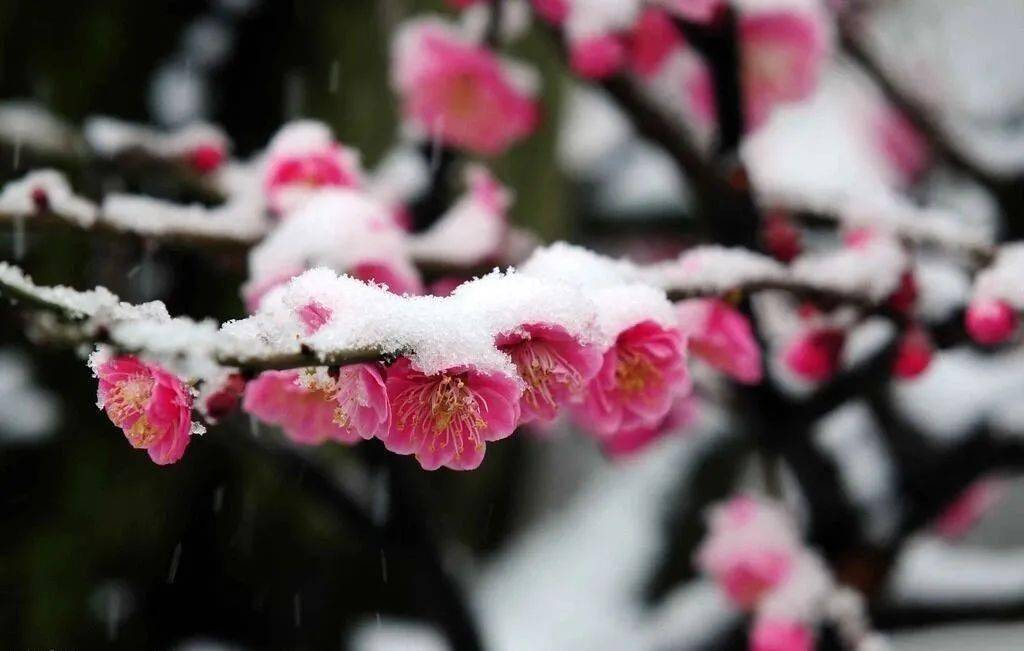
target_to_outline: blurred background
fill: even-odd
[[[192,446],[185,462],[159,469],[129,447],[95,404],[95,382],[74,352],[34,347],[27,342],[16,311],[0,311],[0,644],[7,648],[275,648],[441,649],[445,644],[428,622],[435,616],[430,580],[414,555],[390,555],[351,527],[298,469],[268,462],[249,442],[280,434],[237,415]],[[560,426],[550,431],[526,431],[489,448],[486,463],[475,473],[421,472],[410,458],[398,460],[444,549],[442,561],[458,575],[472,577],[465,590],[489,642],[510,649],[717,648],[736,621],[707,581],[695,580],[688,556],[703,531],[702,508],[740,485],[754,485],[748,443],[731,433],[727,416],[708,406],[696,424],[629,461],[608,461],[593,442]],[[261,149],[284,121],[301,116],[323,120],[373,168],[387,156],[400,133],[387,77],[389,34],[406,14],[449,10],[443,3],[420,0],[197,0],[176,2],[0,0],[0,100],[36,102],[75,125],[96,114],[173,127],[201,117],[223,126],[243,158]],[[685,184],[665,156],[639,140],[606,100],[569,79],[554,43],[538,29],[509,48],[541,72],[545,118],[541,131],[492,163],[496,175],[517,193],[511,219],[547,240],[566,239],[645,261],[673,255],[692,240]],[[946,93],[969,126],[1024,160],[1024,75],[1019,71],[1024,5],[1010,0],[951,3],[905,0],[879,19],[880,42],[911,52],[906,65],[952,71]],[[901,620],[891,640],[898,651],[974,648],[991,651],[1024,648],[1024,564],[1024,489],[1016,480],[1005,482],[1003,499],[968,536],[952,546],[923,535],[898,574],[892,594],[913,600],[937,586],[974,588],[1008,607],[952,628]],[[227,320],[245,315],[237,289],[245,277],[245,259],[63,232],[28,232],[21,263],[39,282],[108,287],[127,300],[163,299],[171,313]],[[987,359],[952,350],[903,399],[910,404],[944,407],[940,413],[914,414],[952,439],[983,401],[1019,401],[1024,392],[1024,359]],[[847,75],[832,71],[812,107],[771,125],[780,140],[798,123],[805,135],[770,153],[798,176],[816,174],[823,152],[855,172],[878,164],[841,143]],[[869,418],[853,404],[817,429],[821,447],[839,459],[844,481],[882,521],[897,505]],[[386,497],[387,472],[373,463],[373,453],[331,446],[323,451],[345,486],[371,509]],[[983,227],[992,227],[994,207],[980,190],[940,173],[906,191],[922,202],[970,208]],[[62,164],[5,143],[0,148],[0,182],[18,177],[37,164]],[[111,189],[107,176],[68,168],[77,186],[96,198]],[[1002,87],[989,103],[974,102],[988,87],[967,72],[981,66]],[[22,234],[0,232],[0,258],[13,260]]]

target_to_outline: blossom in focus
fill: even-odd
[[[445,144],[485,155],[497,155],[534,131],[539,121],[539,106],[535,99],[535,87],[526,71],[500,60],[494,53],[470,41],[453,28],[440,21],[424,20],[407,23],[400,31],[392,51],[392,82],[400,97],[403,116],[421,136],[438,139]]]
[[[320,187],[341,187],[358,188],[364,183],[359,153],[336,142],[327,126],[315,121],[297,121],[286,125],[276,134],[269,144],[264,164],[263,183],[268,206],[278,215],[284,215],[303,205]]]
[[[123,355],[98,364],[94,369],[98,382],[98,406],[103,409],[114,424],[122,429],[132,447],[146,450],[153,461],[160,465],[175,463],[182,457],[189,443],[192,427],[191,415],[193,399],[190,388],[178,378],[155,364],[147,363],[133,356]]]
[[[894,375],[903,379],[912,379],[918,377],[928,369],[933,358],[934,350],[930,336],[923,328],[917,326],[909,328],[902,336],[899,343],[893,368]]]
[[[266,371],[247,384],[242,409],[264,422],[280,426],[288,438],[297,443],[311,445],[333,440],[348,444],[384,435],[390,423],[390,411],[384,381],[378,367],[373,364],[356,364],[340,367],[336,378],[322,368],[299,371]]]
[[[483,459],[487,442],[499,440],[510,435],[516,427],[520,413],[519,401],[522,390],[516,379],[497,372],[486,372],[470,368],[455,368],[429,375],[416,370],[408,358],[402,357],[387,370],[387,390],[392,412],[391,427],[382,440],[388,450],[401,454],[413,454],[424,469],[434,470],[442,466],[457,470],[470,470],[479,466]]]
[[[685,364],[686,346],[684,339],[677,329],[664,327],[647,319],[621,332],[611,347],[605,352],[601,368],[588,385],[585,400],[574,408],[574,414],[581,424],[602,438],[612,437],[619,431],[656,426],[667,413],[676,397],[688,393],[690,389],[690,378]]]
[[[1019,317],[1013,308],[1007,302],[997,299],[981,298],[971,302],[966,313],[966,329],[970,337],[976,342],[987,345],[993,345],[1007,342],[1013,337],[1018,327]]]
[[[602,448],[607,455],[614,458],[623,458],[631,456],[667,435],[686,429],[697,420],[699,407],[697,399],[691,393],[676,398],[668,413],[657,425],[620,430],[601,440]]]
[[[960,538],[969,532],[977,523],[1003,496],[1005,485],[1001,480],[993,478],[985,478],[975,482],[966,489],[938,516],[933,525],[935,532],[944,538],[951,540]]]
[[[750,639],[750,651],[814,651],[814,633],[804,622],[779,618],[758,618],[752,629]]]
[[[582,343],[562,327],[551,324],[526,324],[512,332],[500,336],[496,347],[510,356],[526,386],[520,401],[520,424],[535,420],[550,421],[556,417],[561,406],[569,402],[581,400],[586,386],[602,365],[602,354],[596,346]]]
[[[770,591],[782,583],[792,571],[800,548],[800,542],[793,523],[787,514],[778,506],[742,494],[713,509],[710,518],[708,535],[697,550],[696,561],[699,568],[713,578],[732,602],[743,609],[751,609]]]
[[[694,299],[680,302],[676,306],[680,330],[687,338],[689,350],[696,357],[740,382],[748,384],[756,384],[762,380],[762,359],[760,350],[747,317],[726,302],[719,299]]]
[[[797,335],[789,344],[783,354],[783,361],[790,370],[802,379],[815,382],[827,380],[838,370],[846,337],[845,332],[839,328],[823,327],[809,329]]]
[[[823,27],[813,15],[788,11],[772,11],[747,14],[740,17],[741,59],[746,131],[752,132],[764,124],[774,108],[781,104],[805,99],[815,90],[825,53],[825,39]],[[698,115],[706,121],[712,122],[717,114],[712,76],[705,70],[690,80],[691,100]]]

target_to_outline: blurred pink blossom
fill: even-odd
[[[264,172],[264,189],[268,204],[276,214],[283,215],[301,206],[316,189],[324,187],[360,187],[364,182],[358,153],[334,141],[329,130],[323,125],[315,122],[301,121],[286,125],[274,137],[268,147]]]
[[[836,327],[809,328],[792,339],[783,354],[783,361],[792,372],[804,380],[819,382],[830,378],[838,369],[846,338],[845,332]]]
[[[732,602],[743,609],[751,609],[770,591],[783,582],[790,574],[800,548],[800,542],[791,518],[777,505],[760,501],[742,494],[715,508],[711,513],[708,534],[696,552],[696,561],[701,570],[713,577]]]
[[[620,430],[601,440],[602,448],[606,454],[614,458],[625,458],[643,450],[649,445],[665,436],[685,429],[695,422],[699,414],[699,405],[695,396],[689,394],[676,398],[667,414],[660,422],[653,426],[640,427]]]
[[[998,299],[980,298],[971,302],[966,313],[966,328],[968,333],[973,340],[982,344],[991,345],[1008,342],[1014,335],[1018,326],[1019,318],[1015,310],[1006,302]]]
[[[762,380],[762,358],[760,350],[747,317],[726,302],[719,299],[694,299],[680,302],[676,306],[680,330],[688,340],[689,351],[696,357],[740,382],[748,384],[756,384]]]
[[[539,121],[539,106],[519,71],[515,72],[492,52],[465,39],[455,30],[438,21],[421,21],[408,24],[400,31],[393,50],[392,80],[400,96],[403,116],[425,137],[439,138],[442,143],[484,155],[497,155],[535,130]]]

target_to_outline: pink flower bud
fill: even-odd
[[[803,379],[818,382],[827,380],[837,371],[846,337],[845,331],[835,328],[821,328],[806,332],[796,337],[789,345],[784,354],[784,362],[790,370]]]
[[[893,368],[893,373],[898,377],[904,379],[912,379],[918,377],[929,367],[933,357],[933,346],[927,331],[919,327],[913,327],[904,334],[899,344],[896,358]]]
[[[761,239],[766,251],[780,262],[789,263],[801,253],[803,248],[801,233],[786,214],[777,212],[767,214],[762,228]]]
[[[1003,301],[996,299],[979,299],[972,302],[968,308],[966,315],[966,328],[969,335],[974,341],[982,344],[991,345],[1003,343],[1011,339],[1014,335],[1018,325],[1019,317],[1010,305]]]
[[[188,164],[197,171],[204,174],[212,172],[219,168],[226,158],[226,153],[221,145],[213,143],[207,143],[196,146],[193,150],[188,153]]]
[[[245,379],[237,372],[227,377],[221,386],[207,396],[204,403],[204,410],[207,421],[215,423],[223,419],[236,409],[246,385]]]
[[[916,277],[912,271],[908,269],[903,272],[900,278],[900,284],[890,297],[888,301],[890,306],[894,309],[905,314],[911,312],[917,301],[919,294],[919,289]]]

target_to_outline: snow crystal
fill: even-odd
[[[582,247],[560,242],[538,249],[520,266],[520,271],[529,275],[567,283],[583,287],[599,287],[640,280],[642,274],[637,266],[627,261],[606,257]]]
[[[44,169],[30,172],[21,179],[7,183],[0,192],[0,214],[17,216],[30,216],[42,213],[52,214],[84,228],[92,225],[97,219],[97,207],[90,201],[74,194],[64,175],[56,170]]]

